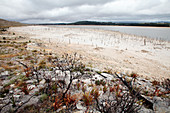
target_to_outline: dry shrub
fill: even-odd
[[[56,96],[55,101],[53,104],[54,110],[60,109],[63,105],[66,105],[66,109],[69,110],[70,109],[74,109],[74,107],[75,107],[78,100],[78,96],[77,98],[78,95],[77,94],[71,95],[71,93],[67,93],[63,99],[62,93],[60,93]]]
[[[155,80],[153,82],[152,80],[152,85],[157,86],[155,85],[160,85],[160,82]]]
[[[97,110],[98,110],[103,113],[134,113],[138,112],[138,111],[141,107],[142,102],[141,101],[137,101],[136,97],[131,95],[129,92],[124,92],[122,96],[118,97],[114,95],[111,95],[109,96],[113,98],[106,99],[102,99],[100,104],[98,100],[98,102],[97,105],[98,103],[97,107],[98,105]]]
[[[7,70],[20,69],[20,66],[16,65],[17,66],[9,66],[4,64],[0,64],[2,65],[0,66],[6,70]]]
[[[83,95],[83,100],[84,104],[88,107],[91,105],[92,105],[93,100],[93,96],[89,93],[91,92],[85,92]]]
[[[166,78],[168,79],[163,79],[162,83],[161,81],[161,86],[167,90],[168,91],[170,91],[170,79]]]
[[[0,55],[0,59],[3,59],[10,58],[20,55],[18,54],[6,54],[4,55]]]

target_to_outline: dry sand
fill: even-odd
[[[68,53],[70,54],[75,52],[83,56],[83,60],[87,65],[91,67],[96,68],[103,70],[109,70],[122,72],[129,73],[133,72],[137,73],[142,76],[147,77],[153,77],[158,79],[162,77],[170,78],[170,43],[165,41],[161,41],[138,36],[125,34],[118,32],[102,30],[97,29],[75,28],[68,28],[64,26],[63,27],[47,26],[26,26],[24,27],[15,27],[8,29],[12,32],[14,32],[19,35],[26,36],[33,39],[39,39],[43,41],[46,46],[46,49],[50,50],[59,54]],[[146,42],[146,45],[143,43]]]

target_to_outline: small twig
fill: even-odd
[[[115,74],[124,84],[125,85],[128,87],[129,91],[132,91],[130,92],[134,95],[136,95],[136,96],[139,100],[143,100],[143,102],[144,100],[143,105],[148,108],[153,110],[153,103],[148,100],[142,96],[141,97],[140,93],[135,91],[130,84],[129,85],[125,79],[123,81],[122,77],[120,77],[116,72]]]
[[[0,111],[5,107],[11,103],[10,100],[9,102],[0,108]]]
[[[19,109],[25,104],[31,100],[31,98],[35,97],[34,96],[33,94],[30,98],[21,105],[16,108],[14,112],[17,112],[18,110]]]
[[[28,66],[23,63],[19,61],[17,61],[18,63],[22,65],[26,68],[28,68]]]
[[[107,78],[107,77],[96,71],[96,73],[105,78]]]

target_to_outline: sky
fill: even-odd
[[[170,21],[170,0],[0,0],[0,18],[8,20],[16,21],[24,23],[59,23],[66,22],[87,21],[92,21],[113,22],[144,22],[165,21]]]

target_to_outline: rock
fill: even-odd
[[[96,68],[91,68],[91,70],[95,71],[93,72],[97,72],[102,71]]]
[[[15,84],[11,84],[10,87],[13,88],[15,87]]]
[[[31,84],[35,82],[37,80],[27,80],[26,82],[27,84]]]
[[[28,87],[27,85],[28,89],[32,89],[36,87],[35,85],[28,85]]]
[[[92,77],[94,78],[98,80],[104,79],[103,78],[101,75],[97,74],[96,74]]]
[[[32,104],[37,104],[39,100],[39,98],[37,97],[33,97],[29,100],[30,101],[26,103],[22,106],[24,107],[25,106],[34,105]],[[25,95],[23,99],[22,97],[21,103],[23,103],[27,101],[31,96],[29,95]]]
[[[56,81],[58,79],[56,78],[52,78],[52,81]]]
[[[14,93],[15,95],[19,95],[23,93],[22,92],[21,89],[16,89],[18,88],[14,89]]]
[[[45,84],[46,80],[44,79],[42,80],[41,80],[39,84],[43,84],[41,85]]]
[[[84,111],[76,111],[73,113],[84,113]]]
[[[156,97],[156,95],[153,99],[153,104],[154,102],[153,106],[155,113],[170,113],[170,106],[169,108],[170,104],[169,99],[167,100],[163,100],[159,97]]]
[[[91,79],[83,79],[85,80],[81,80],[86,84],[91,84],[91,80],[90,82]]]
[[[39,89],[38,88],[35,88],[28,93],[30,94],[36,94],[34,93],[39,92]]]
[[[57,75],[58,74],[62,73],[62,71],[60,70],[56,70]]]
[[[9,75],[9,71],[5,71],[1,73],[1,76],[5,76]]]
[[[10,90],[9,93],[12,94],[15,92],[12,90]]]
[[[41,89],[45,87],[46,86],[41,84],[36,86],[38,87],[36,88]]]
[[[22,95],[14,95],[12,96],[16,99],[14,100],[19,100],[21,96]]]
[[[0,86],[0,92],[2,92],[3,88],[3,86]]]
[[[57,110],[56,113],[60,112],[64,112],[65,111],[61,111],[66,109],[66,106],[63,106]]]
[[[154,113],[154,111],[150,109],[148,109],[144,107],[143,107],[137,112],[142,113]]]
[[[111,75],[106,73],[102,73],[100,74],[104,76],[108,78],[105,79],[109,80],[112,80],[113,79],[113,75]]]
[[[76,106],[78,110],[82,110],[85,111],[86,109],[86,107],[84,107],[80,104],[83,104],[79,101],[76,105]]]

